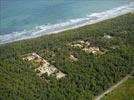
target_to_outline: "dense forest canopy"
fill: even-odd
[[[0,99],[3,100],[88,100],[92,99],[97,95],[101,93],[115,83],[120,80],[130,72],[134,71],[134,14],[130,13],[129,14],[123,15],[113,19],[111,19],[91,25],[87,25],[83,27],[62,32],[61,33],[48,35],[32,39],[24,40],[0,45]],[[54,77],[49,77],[49,81],[38,77],[33,69],[33,65],[29,62],[22,60],[23,55],[27,54],[28,53],[35,52],[41,56],[59,69],[67,75],[65,77],[57,81]],[[90,41],[93,46],[99,47],[101,51],[106,52],[101,55],[89,54],[85,52],[79,48],[74,48],[68,45],[69,44],[79,40],[86,40]],[[76,62],[72,62],[69,58],[70,54],[74,55],[80,60]],[[104,36],[109,36],[112,38],[107,38]]]

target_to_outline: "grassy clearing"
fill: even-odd
[[[131,78],[130,78],[124,83],[117,88],[115,90],[108,94],[103,98],[101,99],[104,100],[134,100],[134,77],[133,77]]]

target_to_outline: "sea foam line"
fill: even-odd
[[[1,35],[0,36],[0,44],[2,44],[6,43],[20,40],[24,39],[33,38],[44,35],[53,34],[51,33],[56,33],[70,29],[77,28],[88,24],[92,24],[98,22],[108,19],[116,17],[130,12],[133,13],[134,13],[134,2],[132,2],[126,5],[115,8],[113,8],[113,9],[98,13],[94,13],[90,14],[83,18],[71,19],[69,21],[56,24],[50,25],[46,25],[36,26],[35,29],[29,31],[25,30],[20,32],[14,32],[9,34]]]

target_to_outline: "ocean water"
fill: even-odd
[[[0,44],[14,41],[29,38],[38,36],[65,29],[77,27],[86,24],[90,24],[113,17],[121,15],[130,12],[134,12],[134,0],[0,0]]]

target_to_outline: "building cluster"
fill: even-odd
[[[78,61],[78,57],[77,59],[74,55],[70,55],[70,57],[69,57],[73,62],[77,62]]]
[[[86,52],[88,53],[92,53],[95,54],[100,52],[100,49],[97,47],[91,46],[91,43],[89,41],[85,41],[81,40],[79,41],[78,41],[72,44],[71,46],[73,47],[80,48]]]
[[[39,66],[33,70],[37,71],[36,72],[38,76],[42,77],[44,76],[45,78],[46,74],[49,78],[49,76],[53,76],[57,79],[59,79],[66,76],[65,74],[58,69],[53,65],[52,65],[47,61],[38,55],[39,54],[33,53],[29,53],[28,55],[27,53],[23,59],[24,60],[26,60],[34,64],[36,64]],[[75,42],[72,44],[70,45],[73,47],[80,48],[84,51],[88,53],[92,53],[95,54],[100,52],[100,49],[97,47],[93,47],[89,41],[85,41],[82,40]],[[73,55],[71,54],[69,58],[74,62],[77,62],[79,59]]]
[[[30,53],[28,54],[22,59],[30,61],[32,63],[38,64],[40,66],[34,70],[38,73],[36,74],[41,77],[42,75],[47,74],[47,76],[51,76],[51,75],[56,77],[56,79],[61,79],[59,78],[65,77],[65,74],[59,70],[53,65],[52,65],[44,59],[37,54],[35,53]]]

